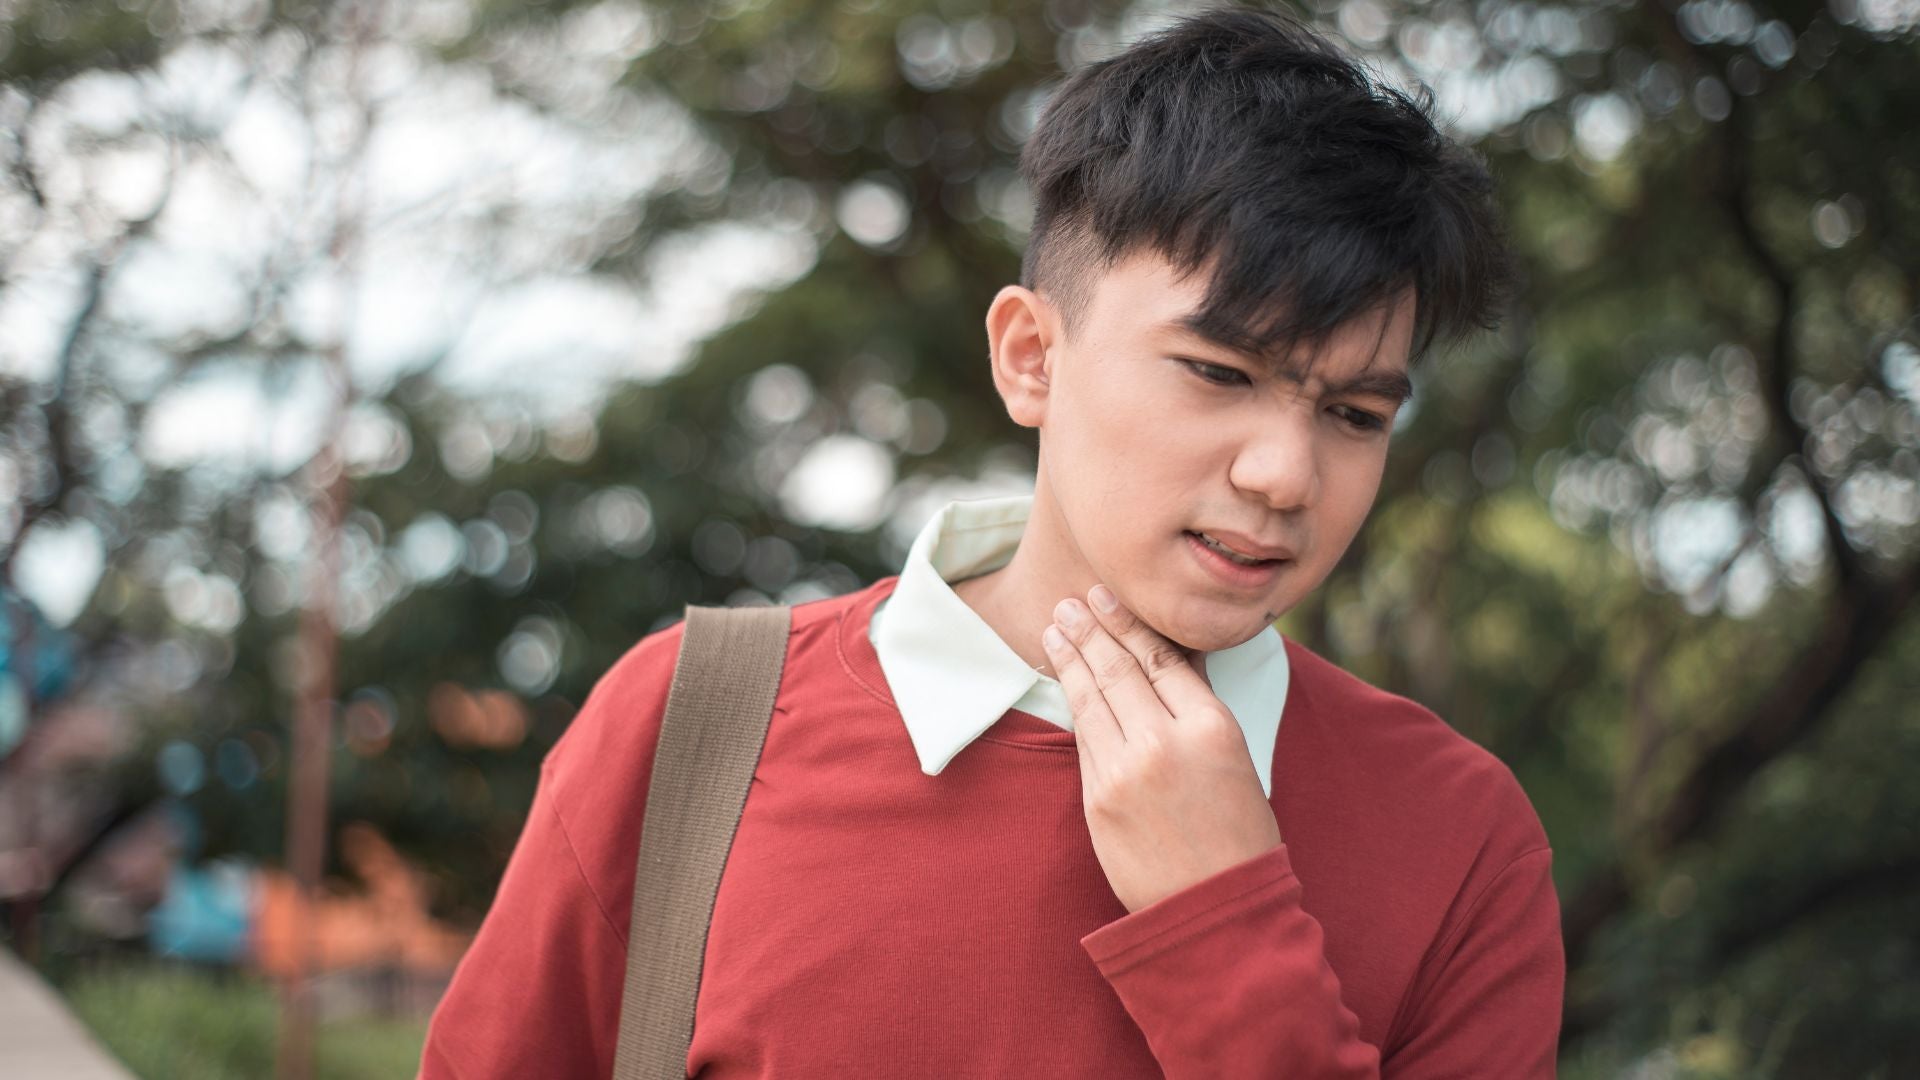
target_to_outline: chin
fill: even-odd
[[[1256,614],[1248,621],[1225,622],[1219,619],[1144,618],[1150,627],[1181,648],[1203,652],[1219,652],[1247,642],[1268,627],[1269,623]]]

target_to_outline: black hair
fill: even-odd
[[[1415,357],[1472,329],[1496,326],[1513,282],[1512,261],[1492,195],[1493,181],[1479,158],[1435,129],[1431,91],[1422,85],[1414,97],[1382,84],[1351,57],[1293,17],[1270,11],[1226,7],[1188,16],[1068,78],[1050,98],[1019,160],[1035,206],[1021,284],[1046,294],[1061,310],[1070,335],[1084,311],[1095,274],[1143,247],[1160,253],[1185,274],[1208,267],[1212,278],[1193,327],[1206,336],[1256,355],[1319,342],[1350,320],[1387,306],[1410,285],[1416,296]]]

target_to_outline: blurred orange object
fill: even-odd
[[[430,721],[435,731],[451,746],[475,746],[493,749],[509,749],[518,745],[525,739],[528,727],[527,707],[519,697],[507,690],[491,689],[472,692],[452,682],[440,682],[430,691],[428,705]]]
[[[430,918],[427,891],[421,874],[408,864],[373,827],[355,822],[341,829],[340,842],[344,859],[366,886],[364,893],[350,893],[334,888],[311,904],[301,896],[293,877],[279,870],[260,871],[250,952],[255,967],[274,978],[287,978],[297,973],[303,942],[311,940],[313,973],[387,964],[423,974],[445,974],[455,966],[471,938]]]

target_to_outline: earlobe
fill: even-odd
[[[1023,426],[1037,428],[1043,423],[1050,384],[1052,353],[1057,323],[1051,304],[1043,296],[1018,285],[1003,286],[988,309],[986,322],[993,379],[1012,420]]]

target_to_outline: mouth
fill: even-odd
[[[1209,550],[1238,565],[1256,567],[1285,561],[1292,554],[1277,548],[1252,548],[1248,546],[1240,546],[1207,533],[1189,530],[1185,534]]]
[[[1186,531],[1184,536],[1188,550],[1213,581],[1234,590],[1263,590],[1271,587],[1281,572],[1290,562],[1290,558],[1263,558],[1235,549],[1216,538],[1202,532]]]

